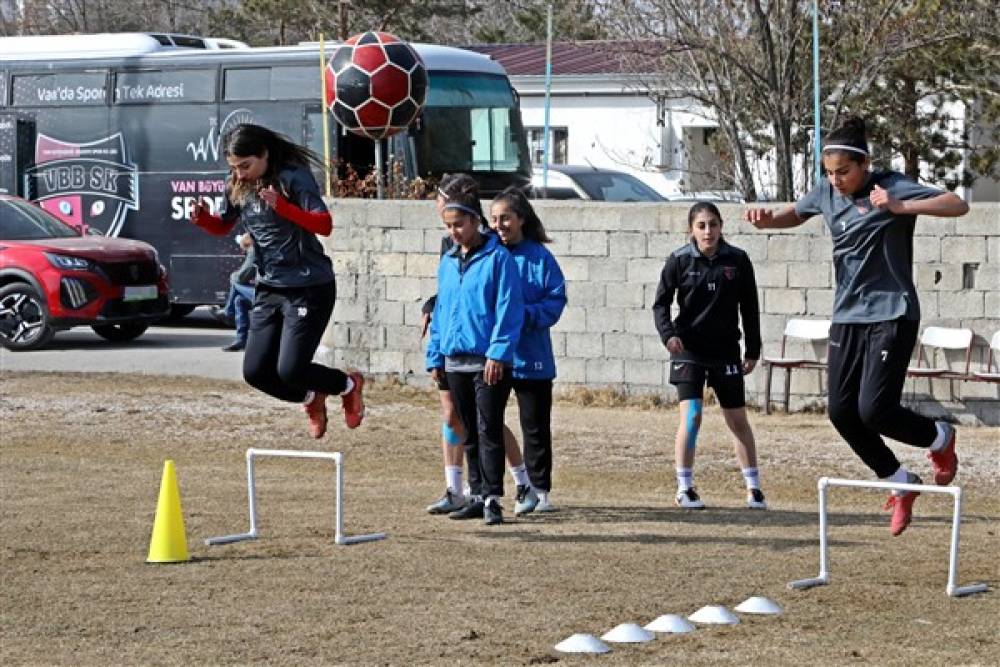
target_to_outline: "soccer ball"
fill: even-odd
[[[411,46],[388,33],[370,31],[350,38],[334,52],[325,72],[327,104],[336,118],[347,130],[374,140],[383,139],[406,129],[413,121],[423,106],[426,96],[428,78],[423,62]]]

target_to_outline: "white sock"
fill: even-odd
[[[521,486],[526,485],[530,485],[530,480],[526,469],[526,465],[523,463],[517,466],[511,466],[510,471],[516,485]]]
[[[950,438],[952,427],[944,421],[937,421],[935,424],[937,431],[937,435],[930,447],[930,451],[937,452],[943,449],[947,444]]]
[[[678,467],[676,470],[676,475],[678,490],[680,492],[686,491],[693,488],[693,472],[691,468]]]
[[[456,466],[446,465],[445,468],[446,484],[448,489],[452,491],[453,495],[464,495],[463,482],[463,470],[462,466]]]
[[[499,504],[500,500],[499,496],[491,495],[486,497],[485,504],[488,505],[492,505]]]
[[[897,470],[897,471],[888,477],[881,478],[881,481],[893,483],[910,483],[910,476],[908,471],[901,465]],[[900,496],[907,492],[893,489],[892,495]]]
[[[305,397],[302,404],[307,405],[312,402],[315,396],[315,392],[312,390],[307,390]]]
[[[354,387],[354,383],[353,379],[348,376],[346,380],[346,387],[344,391],[339,395],[345,395],[351,392]]]
[[[758,468],[754,467],[752,468],[746,468],[742,469],[742,474],[744,478],[747,490],[756,489],[760,489],[759,474]]]

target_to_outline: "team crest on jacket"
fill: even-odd
[[[727,266],[723,267],[723,276],[728,280],[733,280],[736,275],[736,268],[732,266]]]

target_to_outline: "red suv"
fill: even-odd
[[[169,295],[165,272],[153,247],[145,242],[85,235],[31,203],[15,197],[0,195],[0,345],[11,350],[28,350],[44,346],[57,331],[80,325],[88,325],[103,338],[113,341],[128,341],[140,336],[152,321],[165,316],[169,309]]]

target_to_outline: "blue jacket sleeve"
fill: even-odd
[[[561,269],[552,254],[546,251],[545,256],[544,282],[543,289],[544,293],[542,299],[535,303],[525,304],[524,326],[525,330],[540,330],[549,329],[557,323],[567,303],[565,281]]]
[[[444,368],[444,356],[440,349],[441,343],[441,334],[440,327],[442,323],[441,311],[443,299],[437,298],[435,302],[432,318],[430,323],[427,348],[425,355],[425,362],[426,368],[429,372],[435,368]],[[442,270],[439,264],[438,278],[439,286],[442,279]]]
[[[487,358],[509,365],[513,364],[513,358],[519,339],[524,320],[524,308],[520,276],[515,262],[512,256],[505,251],[496,253],[495,275],[496,293],[496,321],[486,355]]]

